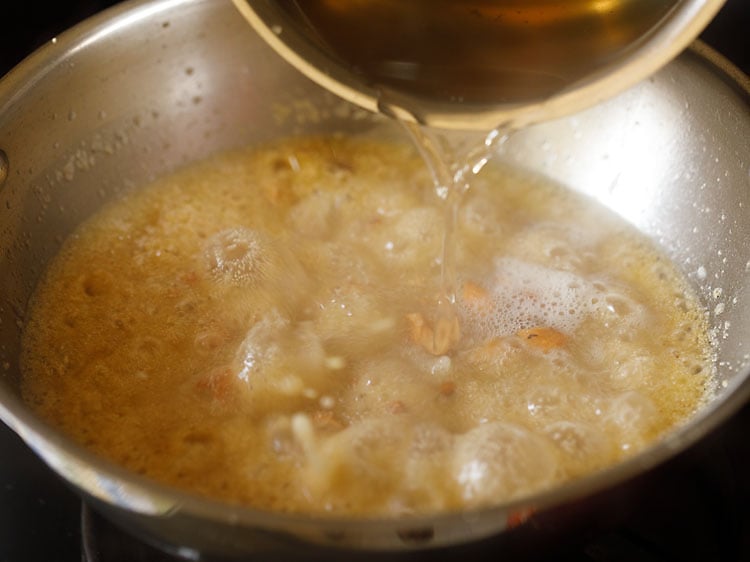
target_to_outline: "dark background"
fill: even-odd
[[[637,542],[626,542],[630,551],[618,551],[611,560],[724,560],[738,562],[750,560],[750,427],[750,406],[746,406],[742,412],[698,447],[681,455],[662,470],[665,474],[661,482],[685,481],[684,485],[691,490],[695,487],[704,498],[692,499],[696,494],[688,494],[683,502],[674,504],[672,510],[675,514],[674,535],[685,534],[687,541],[684,548],[666,550],[654,539],[649,546],[657,545],[658,557],[636,555],[632,545],[643,545],[644,531],[639,529]],[[79,499],[46,468],[10,430],[0,423],[0,562],[80,562]],[[116,3],[112,0],[52,0],[49,4],[32,0],[0,0],[0,77],[35,49],[74,24]],[[750,74],[750,0],[727,0],[725,7],[703,34],[702,39],[729,58],[746,73]],[[660,498],[658,494],[643,506],[645,511],[658,511],[662,502],[672,503],[682,494],[679,487]],[[690,535],[698,533],[706,529],[710,537],[690,543]],[[697,519],[693,529],[677,517],[687,513],[689,519]],[[592,560],[596,557],[588,550],[575,560]],[[623,534],[615,535],[620,541],[635,529],[632,522]],[[669,529],[669,521],[664,521],[659,530]],[[723,482],[738,479],[722,488]],[[593,545],[601,551],[601,541]],[[560,559],[571,559],[563,554]]]

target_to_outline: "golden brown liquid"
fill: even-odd
[[[286,0],[277,3],[297,24],[304,35],[363,77],[366,82],[383,90],[429,97],[439,101],[486,103],[524,103],[545,98],[590,74],[625,53],[630,46],[656,26],[675,4],[675,0]]]
[[[429,326],[438,289],[443,202],[434,195],[425,167],[409,146],[352,138],[327,137],[281,141],[274,146],[219,155],[181,171],[102,210],[69,239],[40,284],[31,303],[22,351],[23,397],[39,415],[97,453],[156,480],[204,495],[269,510],[372,516],[468,509],[512,500],[600,470],[638,452],[688,418],[705,397],[711,369],[705,314],[675,267],[631,227],[601,207],[558,186],[494,163],[472,182],[456,223],[457,306],[463,336],[447,354],[435,356]]]

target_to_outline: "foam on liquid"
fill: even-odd
[[[224,154],[185,169],[102,210],[71,237],[35,292],[22,347],[23,396],[38,413],[92,450],[139,473],[195,493],[269,510],[360,515],[393,515],[463,509],[512,500],[607,467],[643,449],[686,420],[705,398],[712,372],[704,312],[675,267],[638,234],[603,209],[553,184],[495,164],[476,177],[455,212],[455,310],[461,334],[447,352],[435,354],[435,305],[441,295],[444,200],[435,193],[418,157],[407,147],[364,139],[327,137],[284,141],[269,147]]]

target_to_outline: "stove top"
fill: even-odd
[[[750,561],[750,420],[749,404],[725,425],[696,446],[649,474],[639,496],[633,499],[626,515],[603,519],[596,524],[539,553],[504,558],[571,560],[575,562],[676,561]],[[125,534],[82,503],[76,494],[32,453],[15,434],[0,422],[0,562],[170,562],[185,559],[166,554]],[[14,21],[15,25],[0,32],[0,77],[35,48],[78,21],[114,4],[116,0],[69,0],[35,10],[32,2],[14,2],[3,8],[4,21]],[[722,11],[701,37],[750,74],[750,50],[747,46],[747,31],[750,27],[750,3],[745,0],[728,0]],[[408,556],[409,560],[432,559],[496,560],[504,552],[491,542],[448,550]]]

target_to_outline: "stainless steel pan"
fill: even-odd
[[[574,116],[528,129],[508,142],[508,159],[600,200],[664,246],[703,296],[718,343],[719,382],[715,398],[684,427],[639,456],[609,470],[520,502],[475,512],[396,520],[328,520],[260,512],[195,497],[145,480],[90,454],[36,417],[19,399],[18,354],[27,301],[42,270],[72,230],[105,202],[168,171],[216,151],[293,134],[330,131],[356,132],[374,127],[395,127],[331,96],[289,67],[259,39],[227,0],[158,0],[126,3],[76,27],[35,53],[0,81],[0,416],[48,463],[105,514],[132,531],[181,548],[186,556],[198,549],[227,555],[317,547],[399,551],[448,545],[499,535],[529,512],[550,513],[614,489],[702,438],[740,407],[750,394],[750,108],[747,79],[699,44],[650,79],[602,105]]]

